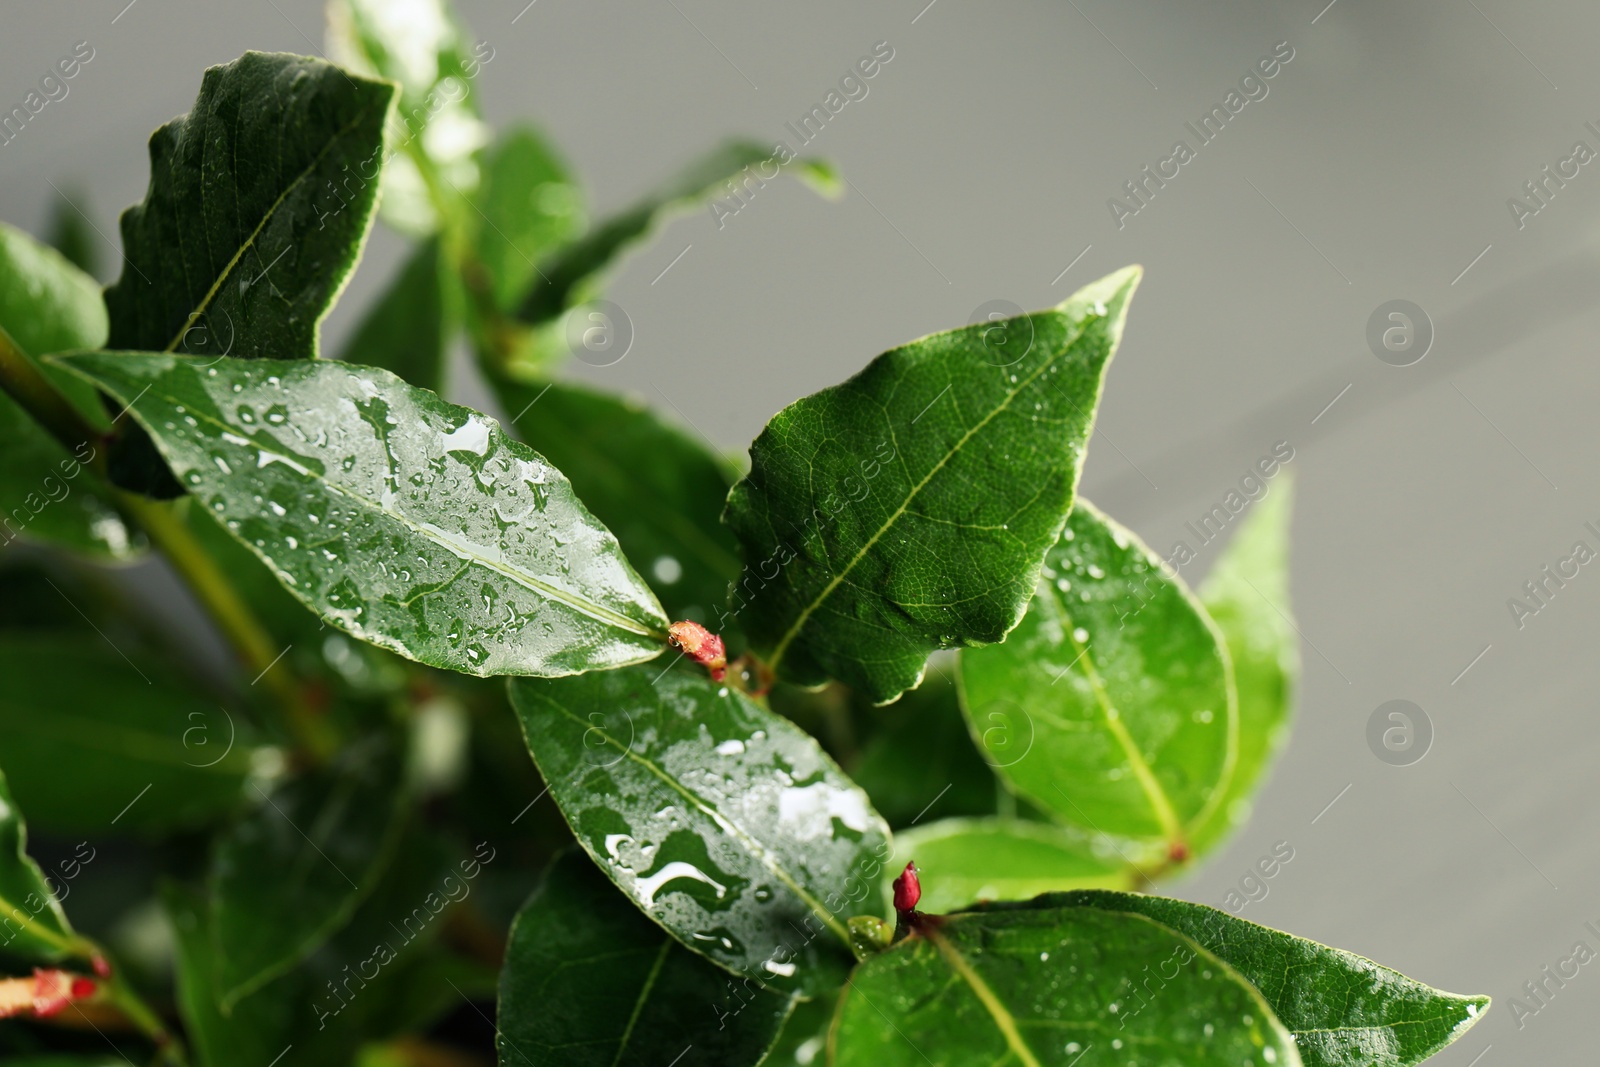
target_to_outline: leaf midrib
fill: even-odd
[[[256,240],[286,199],[316,168],[339,141],[353,131],[370,113],[372,105],[367,105],[348,123],[332,134],[306,167],[285,186],[216,278],[207,292],[174,337],[162,351],[174,354],[188,331],[205,312],[245,253],[253,248]]]
[[[602,738],[628,758],[648,770],[721,828],[745,844],[749,853],[786,885],[821,918],[848,949],[852,945],[848,931],[835,915],[794,879],[787,870],[774,859],[764,845],[744,828],[713,807],[651,761],[633,752],[631,747],[622,745],[604,729],[598,731]],[[580,718],[564,706],[546,698],[541,699],[586,731],[598,729],[590,721]]]
[[[621,1063],[638,1021],[658,979],[665,961],[674,943],[670,936],[663,936],[662,944],[637,996],[631,1013],[622,1035],[611,1067],[618,1067]]]
[[[1004,400],[964,434],[911,490],[901,504],[846,565],[802,611],[774,648],[767,665],[775,672],[790,644],[803,628],[811,616],[844,580],[853,569],[903,515],[921,491],[966,445],[979,432],[1008,408],[1015,398],[1055,364],[1086,331],[1089,319],[1076,324],[1079,330],[1063,338],[1061,348],[1007,394]]]
[[[431,536],[425,526],[366,497],[336,484],[308,466],[300,464],[310,476],[332,493],[359,503],[411,530],[429,542],[444,548],[464,561],[477,564],[553,601],[559,602],[598,621],[641,636],[665,640],[665,635],[623,615],[473,553],[464,553],[454,543]],[[244,437],[259,451],[263,451],[248,428],[236,428],[192,407],[189,414],[226,432]],[[183,403],[180,399],[163,391],[155,391],[155,397],[175,407]],[[256,547],[240,539],[254,554]],[[135,404],[133,409],[137,414],[141,408]],[[155,434],[159,446],[161,438]]]
[[[926,935],[953,970],[962,978],[988,1013],[1005,1040],[1009,1049],[1025,1067],[1041,1067],[1040,1062],[1024,1040],[1013,1016],[994,992],[954,945],[937,928],[930,928]]]

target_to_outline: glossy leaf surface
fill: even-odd
[[[372,742],[347,750],[330,768],[297,778],[270,794],[257,791],[257,807],[219,838],[208,880],[211,948],[215,955],[215,998],[224,1011],[299,963],[349,921],[357,905],[370,893],[391,859],[404,811],[400,758],[389,746]]]
[[[8,394],[0,391],[0,545],[21,537],[104,558],[119,559],[132,555],[139,546],[106,493],[83,466],[96,455],[96,442],[85,442],[70,451],[36,423]],[[97,347],[106,341],[106,310],[97,284],[59,254],[12,227],[0,223],[0,324],[27,356],[36,358],[57,351]],[[44,371],[58,387],[63,388],[82,413],[102,426],[106,421],[91,387],[54,368]]]
[[[59,960],[74,951],[77,941],[64,910],[39,866],[27,853],[27,829],[23,815],[13,798],[4,775],[0,771],[0,949],[10,954],[36,960]]]
[[[917,864],[923,889],[919,910],[936,914],[958,910],[981,900],[1025,900],[1050,891],[1078,888],[1121,888],[1130,884],[1130,864],[1108,844],[1064,827],[1010,818],[961,818],[938,821],[896,834],[897,855]]]
[[[1225,639],[1233,667],[1240,721],[1238,760],[1223,801],[1209,820],[1194,833],[1192,844],[1197,851],[1212,847],[1249,818],[1253,796],[1288,737],[1292,722],[1294,693],[1299,671],[1299,637],[1290,615],[1288,545],[1293,485],[1284,474],[1266,497],[1257,504],[1199,590],[1201,599]]]
[[[499,383],[499,397],[506,411],[517,414],[511,426],[518,436],[562,470],[585,505],[615,533],[626,556],[640,568],[673,619],[692,618],[719,630],[719,617],[739,568],[736,545],[719,517],[732,479],[703,443],[664,421],[640,403],[572,384],[550,383],[540,386]]]
[[[371,221],[383,151],[383,125],[395,91],[391,85],[356,77],[322,60],[284,54],[248,52],[236,61],[207,69],[192,112],[158,129],[150,139],[151,177],[146,199],[122,214],[123,274],[106,292],[112,348],[287,359],[317,356],[317,329],[354,266]]]
[[[277,573],[286,588],[331,623],[356,636],[424,663],[472,674],[563,674],[649,659],[661,651],[666,621],[652,593],[624,559],[613,536],[588,513],[560,472],[488,418],[405,384],[386,371],[321,361],[210,361],[140,353],[86,353],[70,357],[67,364],[131,407],[190,492]]]
[[[1021,1067],[1107,1067],[1135,1062],[1148,1067],[1300,1067],[1293,1040],[1258,993],[1238,973],[1189,938],[1141,916],[1084,908],[1056,907],[957,915],[934,923],[859,967],[841,1001],[830,1042],[830,1063],[836,1067],[909,1067],[928,1064],[1017,1064]]]
[[[37,829],[59,833],[99,835],[120,832],[163,832],[215,819],[240,807],[254,749],[249,726],[170,669],[136,653],[132,661],[91,631],[84,640],[44,636],[12,636],[0,642],[0,759],[15,795]]]
[[[1411,1067],[1455,1040],[1476,1023],[1490,1005],[1487,996],[1462,996],[1439,991],[1359,956],[1233,917],[1216,909],[1183,901],[1135,894],[1087,891],[1081,893],[1053,894],[1017,908],[1093,908],[1144,916],[1189,938],[1228,963],[1257,988],[1293,1036],[1306,1067]]]
[[[666,217],[722,192],[725,183],[738,177],[744,169],[775,161],[773,147],[737,140],[723,145],[693,162],[658,190],[616,215],[600,221],[591,230],[541,265],[540,275],[520,306],[519,317],[533,325],[559,317],[566,309],[589,298],[598,274],[610,267],[630,247],[646,238]],[[828,194],[835,191],[838,183],[825,163],[798,159],[789,165],[804,180]]]
[[[673,1062],[679,1067],[753,1067],[775,1038],[792,1005],[793,997],[743,984],[648,921],[581,852],[572,851],[556,861],[518,915],[511,932],[501,976],[498,1018],[500,1062],[508,1067],[648,1067]]]
[[[842,982],[850,960],[846,920],[854,914],[878,911],[877,879],[889,847],[887,829],[863,792],[846,778],[808,735],[737,691],[710,681],[699,669],[663,670],[653,664],[556,680],[513,680],[510,692],[535,762],[583,848],[634,902],[680,942],[751,981],[812,994]]]
[[[1081,500],[1057,543],[1050,551],[1028,614],[1004,644],[962,652],[960,670],[964,703],[974,735],[1015,787],[1064,821],[1089,833],[1181,841],[1218,806],[1234,765],[1237,742],[1236,709],[1226,656],[1219,636],[1192,594],[1133,534]]]
[[[1105,370],[1118,341],[1140,270],[1130,267],[1092,284],[1048,312],[936,334],[887,352],[850,380],[795,403],[775,416],[751,447],[751,472],[730,494],[726,516],[744,550],[737,611],[755,650],[789,680],[808,685],[836,677],[882,703],[917,685],[930,651],[1001,641],[1017,623],[1033,593],[1045,554],[1059,537],[1073,498]]]

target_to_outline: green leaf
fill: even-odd
[[[1293,483],[1285,473],[1268,496],[1259,501],[1199,590],[1201,599],[1225,639],[1233,666],[1240,720],[1238,762],[1223,799],[1212,818],[1196,829],[1192,843],[1197,852],[1212,848],[1250,817],[1251,799],[1289,735],[1293,714],[1294,691],[1299,672],[1298,635],[1290,618],[1288,550]]]
[[[399,82],[400,104],[390,124],[390,141],[395,147],[383,170],[380,211],[385,222],[404,233],[421,237],[440,228],[437,199],[441,194],[453,199],[470,194],[479,181],[475,155],[490,139],[472,83],[482,64],[492,59],[495,51],[484,44],[469,51],[465,35],[448,4],[435,0],[413,0],[400,6],[386,0],[332,0],[326,5],[328,50],[332,60],[359,74]]]
[[[753,647],[780,676],[804,685],[837,678],[882,703],[917,685],[931,650],[998,642],[1017,624],[1034,590],[1045,553],[1055,543],[1070,510],[1106,367],[1121,336],[1127,305],[1142,273],[1133,266],[1093,283],[1048,312],[936,334],[885,353],[846,383],[803,399],[778,414],[751,446],[751,473],[730,494],[726,516],[742,546],[745,564],[737,608]]]
[[[215,955],[215,996],[223,1012],[298,964],[344,925],[384,873],[403,822],[408,798],[401,786],[401,762],[393,747],[380,737],[345,751],[334,765],[289,782],[269,796],[261,792],[258,806],[218,840],[208,880],[211,948]]]
[[[589,299],[598,288],[598,277],[630,247],[645,239],[672,214],[691,208],[723,191],[724,185],[740,177],[745,168],[779,162],[773,148],[746,141],[730,141],[690,164],[655,193],[649,194],[624,211],[601,222],[583,236],[540,265],[540,277],[523,300],[517,316],[532,325],[555,320],[568,309]],[[797,160],[789,165],[797,168],[798,177],[829,195],[838,187],[829,167],[816,161]]]
[[[641,666],[550,681],[514,680],[509,691],[535,762],[582,846],[635,903],[679,941],[750,981],[813,995],[843,981],[850,957],[846,919],[860,911],[877,911],[876,881],[889,849],[887,829],[863,792],[848,780],[807,734],[737,691],[710,681],[702,672]]]
[[[581,192],[553,147],[534,128],[520,124],[505,133],[487,156],[482,187],[477,198],[477,257],[488,273],[494,304],[503,311],[511,310],[530,285],[540,260],[572,240],[586,225]]]
[[[1121,888],[1130,884],[1130,863],[1116,852],[1113,844],[1059,826],[1010,818],[958,818],[936,822],[896,834],[896,854],[916,863],[923,888],[919,909],[932,913],[951,912],[980,900],[1023,900],[1051,891],[1078,888]],[[883,884],[887,895],[889,882],[886,876]]]
[[[1003,907],[1008,915],[1015,909],[1091,908],[1146,917],[1185,936],[1227,962],[1257,988],[1293,1036],[1305,1067],[1411,1067],[1462,1036],[1489,1009],[1488,996],[1464,996],[1438,991],[1359,956],[1245,921],[1204,905],[1136,894],[1089,891],[1045,896],[1028,904]]]
[[[385,292],[363,318],[339,357],[350,364],[379,367],[389,370],[413,386],[441,392],[446,361],[456,316],[453,308],[447,310],[445,265],[437,237],[422,241]]]
[[[497,1044],[505,1067],[612,1067],[674,1064],[678,1067],[753,1067],[773,1042],[795,998],[737,982],[732,976],[685,948],[642,916],[583,854],[571,850],[555,861],[518,915],[511,932],[500,980]]]
[[[126,263],[120,279],[106,290],[111,348],[287,359],[317,356],[317,330],[353,268],[370,225],[383,149],[383,124],[394,95],[394,86],[353,76],[321,60],[284,54],[246,52],[239,60],[207,69],[192,112],[158,129],[150,138],[151,178],[145,201],[125,211],[120,222]]]
[[[759,1067],[823,1067],[826,1061],[825,1053],[827,1038],[836,1005],[836,997],[828,996],[798,1003],[785,1022],[776,1041],[759,1062]]]
[[[248,723],[230,713],[171,670],[143,655],[132,661],[91,632],[81,638],[15,635],[0,642],[0,755],[13,791],[38,829],[64,834],[162,833],[211,821],[239,807],[255,753]]]
[[[1086,832],[1180,843],[1219,806],[1237,751],[1237,710],[1222,639],[1186,586],[1133,534],[1081,499],[1058,543],[1049,551],[1037,594],[1022,623],[1004,644],[962,652],[960,668],[963,702],[973,731],[1004,775],[1022,792],[1065,822]]]
[[[646,660],[662,651],[666,621],[653,595],[624,559],[613,536],[589,514],[559,471],[483,416],[404,383],[386,371],[323,361],[225,360],[218,364],[169,354],[80,353],[61,360],[122,402],[147,429],[186,486],[236,537],[271,566],[289,590],[334,626],[420,662],[472,674],[564,674]]]
[[[923,920],[916,934],[859,966],[841,1000],[832,1035],[832,1067],[922,1067],[927,1064],[1017,1064],[1021,1067],[1106,1067],[1136,1062],[1142,1067],[1300,1067],[1294,1042],[1257,991],[1233,969],[1195,941],[1142,916],[1088,908],[1054,907],[994,911]]]
[[[70,452],[29,416],[8,394],[0,394],[0,545],[21,537],[102,558],[121,559],[135,555],[143,542],[128,529],[106,492],[91,477],[84,477],[85,465],[95,456],[96,442],[85,441]],[[0,325],[27,355],[34,357],[69,349],[99,347],[107,337],[107,314],[97,284],[58,253],[18,230],[0,222]],[[92,388],[55,368],[44,372],[95,425],[107,424]]]
[[[83,954],[79,942],[55,893],[38,865],[27,853],[27,827],[9,789],[4,773],[0,771],[0,949],[9,954],[36,960],[57,961],[67,956]]]
[[[67,261],[91,278],[98,273],[100,240],[91,227],[85,214],[79,207],[87,198],[80,188],[71,199],[59,194],[53,204],[48,236],[48,241]]]
[[[574,385],[557,383],[529,386],[497,381],[496,385],[503,408],[518,413],[512,425],[516,435],[562,470],[585,505],[615,533],[626,557],[639,563],[672,619],[692,618],[716,629],[739,565],[732,534],[719,521],[731,480],[723,464],[699,441],[663,421],[640,403]]]

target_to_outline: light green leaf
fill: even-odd
[[[837,678],[882,703],[917,685],[931,650],[1000,642],[1018,622],[1034,590],[1046,551],[1056,542],[1071,506],[1105,370],[1122,333],[1128,303],[1142,272],[1133,266],[1092,284],[1049,311],[932,335],[881,355],[855,377],[780,411],[751,446],[751,473],[731,492],[725,517],[742,544],[745,566],[736,606],[753,648],[784,678],[806,685]]]
[[[719,516],[732,480],[723,464],[699,441],[667,423],[639,403],[571,384],[522,385],[496,382],[502,407],[517,414],[512,426],[518,436],[563,471],[586,506],[615,533],[626,556],[640,566],[673,619],[693,618],[717,630],[730,585],[738,576],[737,548]]]
[[[317,329],[353,269],[371,222],[383,152],[382,130],[395,87],[353,76],[324,61],[285,54],[248,52],[236,61],[207,69],[192,112],[158,129],[150,138],[151,180],[144,202],[127,210],[120,221],[126,262],[120,279],[106,290],[111,347],[235,357],[310,358],[317,355]]]
[[[554,862],[513,923],[500,980],[497,1044],[504,1067],[612,1067],[671,1063],[678,1067],[753,1067],[772,1043],[795,1001],[792,996],[740,985],[731,975],[685,948],[643,916],[582,853],[570,851]]]
[[[15,635],[0,641],[0,758],[14,793],[37,829],[63,834],[162,833],[215,819],[240,807],[255,750],[249,725],[169,669],[140,654],[132,661],[91,632],[83,638]]]
[[[1198,592],[1225,639],[1233,666],[1239,709],[1240,733],[1238,761],[1224,798],[1209,821],[1195,830],[1192,843],[1197,852],[1215,846],[1249,817],[1252,796],[1264,781],[1266,772],[1288,738],[1293,715],[1294,691],[1299,672],[1298,635],[1290,618],[1288,550],[1293,487],[1288,474],[1282,474],[1264,499],[1260,500]]]
[[[219,363],[150,353],[81,353],[61,360],[130,407],[193,495],[275,571],[289,591],[336,627],[420,662],[473,674],[564,674],[646,660],[663,650],[666,621],[653,595],[624,559],[613,536],[588,513],[560,472],[485,417],[402,382],[387,371],[322,361],[226,360]]]
[[[1081,499],[1058,543],[1049,551],[1036,595],[1023,622],[1004,644],[962,652],[960,669],[963,703],[975,737],[1018,790],[1082,832],[1180,843],[1218,807],[1233,769],[1237,748],[1237,711],[1226,653],[1219,635],[1188,588],[1133,534]]]
[[[400,103],[390,122],[389,142],[394,146],[383,170],[380,211],[385,222],[402,232],[421,238],[439,229],[438,200],[442,195],[454,202],[475,190],[479,177],[476,153],[489,142],[489,129],[483,121],[474,81],[483,63],[493,60],[494,50],[485,43],[471,48],[449,5],[439,0],[409,0],[401,5],[388,0],[329,0],[327,7],[327,44],[330,57],[343,67],[369,77],[392,80],[400,84]]]
[[[961,818],[939,821],[896,834],[897,856],[916,863],[923,889],[919,910],[936,914],[956,910],[981,900],[1025,900],[1049,891],[1082,888],[1122,888],[1130,884],[1131,862],[1117,853],[1115,844],[1050,824],[1007,818]],[[886,901],[891,887],[886,875],[883,884]]]
[[[477,229],[476,245],[478,261],[486,268],[495,306],[509,312],[529,288],[540,260],[571,241],[587,225],[581,191],[553,147],[534,128],[520,124],[505,133],[489,154],[475,214]]]
[[[27,827],[10,791],[4,773],[0,771],[0,949],[9,954],[40,961],[58,961],[70,955],[83,955],[83,950],[52,887],[37,864],[27,853]]]
[[[438,238],[428,238],[418,246],[389,287],[366,314],[341,353],[340,359],[351,364],[379,367],[391,371],[413,386],[441,392],[447,356],[457,314],[447,297],[446,269]]]
[[[258,792],[258,806],[218,839],[208,879],[211,948],[214,954],[214,995],[223,1012],[301,962],[346,924],[379,879],[392,856],[409,800],[401,786],[401,762],[393,747],[376,738],[357,747],[347,748],[331,767],[296,778],[269,795]]]
[[[649,194],[621,213],[603,220],[583,236],[540,265],[540,277],[523,300],[517,317],[535,325],[555,320],[568,309],[590,299],[598,287],[598,276],[612,265],[627,249],[645,239],[672,214],[688,209],[723,192],[727,183],[738,181],[746,168],[769,167],[773,173],[764,177],[769,179],[780,173],[774,148],[746,141],[730,141],[690,164],[655,193]],[[827,164],[806,160],[795,160],[788,164],[801,179],[829,196],[837,190],[837,182]]]
[[[850,958],[847,918],[877,909],[877,878],[889,851],[888,830],[862,791],[848,780],[807,734],[737,691],[710,681],[703,672],[642,666],[548,681],[514,680],[509,689],[531,751],[553,797],[586,851],[640,908],[683,944],[753,982],[814,995],[843,981]]]
[[[71,452],[33,420],[10,396],[0,391],[0,545],[22,538],[63,547],[100,558],[121,559],[134,555],[143,542],[129,530],[104,489],[85,473],[85,466],[95,455],[97,442],[84,441]],[[0,324],[27,356],[35,357],[70,349],[99,347],[106,340],[107,312],[97,284],[58,253],[18,230],[0,222]],[[44,372],[97,428],[108,423],[92,387],[56,369],[47,367]]]
[[[988,910],[985,914],[1017,914],[1014,909],[1102,909],[1112,913],[1144,916],[1192,940],[1222,959],[1256,987],[1292,1035],[1306,1067],[1407,1067],[1420,1062],[1466,1033],[1489,1008],[1489,996],[1463,996],[1439,991],[1359,956],[1232,917],[1208,906],[1136,894],[1089,891],[1045,896],[1033,902]]]
[[[927,1064],[1016,1064],[1020,1067],[1120,1067],[1136,1060],[1140,1067],[1301,1067],[1294,1041],[1256,990],[1234,970],[1194,940],[1141,916],[1088,908],[1054,907],[990,911],[922,921],[917,933],[859,966],[841,1000],[831,1039],[830,1067],[923,1067]]]

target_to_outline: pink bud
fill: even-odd
[[[712,679],[719,682],[725,679],[727,662],[723,640],[698,623],[691,621],[680,621],[670,625],[668,632],[670,643],[693,661],[707,668]]]
[[[914,863],[908,863],[900,876],[892,881],[894,904],[896,911],[902,914],[913,911],[920,898],[921,892],[919,879]]]

